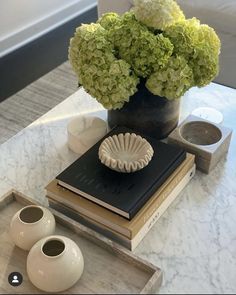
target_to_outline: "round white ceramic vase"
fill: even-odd
[[[84,260],[80,249],[75,242],[68,238],[61,236],[50,236],[37,242],[30,251],[27,260],[27,270],[28,276],[33,285],[39,289],[46,292],[61,292],[66,290],[73,286],[79,279],[83,273],[84,265]]]
[[[55,229],[55,219],[52,213],[47,209],[43,207],[39,206],[31,205],[33,206],[27,206],[18,211],[13,217],[10,224],[10,234],[15,244],[19,247],[24,250],[30,250],[35,243],[41,239],[45,237],[54,233]]]

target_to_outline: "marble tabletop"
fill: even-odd
[[[146,259],[160,267],[164,273],[164,278],[160,293],[166,294],[171,293],[236,293],[236,287],[236,137],[236,90],[212,83],[208,86],[200,89],[196,88],[191,89],[182,99],[181,112],[181,121],[197,107],[214,107],[223,113],[224,117],[223,125],[232,128],[234,132],[229,152],[226,158],[222,160],[212,172],[208,175],[197,172],[196,176],[147,235],[135,251],[137,255]],[[16,189],[46,205],[45,192],[45,186],[79,156],[68,149],[66,127],[69,121],[78,114],[86,114],[90,115],[99,114],[105,116],[105,112],[99,104],[81,89],[6,142],[0,146],[0,196],[12,188]]]

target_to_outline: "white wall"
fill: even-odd
[[[96,5],[97,0],[0,0],[0,57],[23,45],[48,31],[73,18]]]

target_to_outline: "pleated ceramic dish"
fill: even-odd
[[[133,133],[132,134],[128,133],[122,134],[111,136],[105,139],[101,144],[99,150],[99,158],[103,164],[109,168],[118,172],[126,173],[130,173],[135,172],[142,169],[147,166],[153,157],[154,151],[152,147],[148,141],[140,136]]]

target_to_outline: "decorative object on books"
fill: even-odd
[[[153,149],[149,142],[144,138],[134,133],[120,133],[120,134],[107,137],[101,144],[99,148],[99,158],[103,164],[109,168],[118,172],[127,173],[135,172],[142,169],[148,165],[152,158],[154,153]]]
[[[58,212],[51,209],[56,221],[56,232],[73,240],[81,249],[85,261],[85,265],[82,277],[73,287],[62,293],[67,294],[123,294],[127,293],[132,294],[153,294],[157,293],[162,281],[162,271],[156,266],[143,259],[138,257],[117,244],[112,242],[103,236]],[[17,289],[17,292],[24,294],[35,294],[40,291],[29,281],[26,269],[27,252],[15,247],[11,240],[8,229],[8,225],[12,217],[18,210],[27,205],[36,205],[36,201],[14,190],[0,197],[0,211],[1,245],[5,245],[0,250],[1,268],[6,271],[2,274],[18,271],[22,274],[24,281]],[[0,294],[10,293],[14,293],[5,275],[0,275]],[[66,274],[65,270],[59,281],[63,279]]]
[[[196,155],[196,164],[198,169],[208,174],[216,165],[219,161],[228,151],[230,144],[232,134],[232,130],[229,129],[221,125],[210,122],[201,118],[190,115],[183,123],[170,134],[168,138],[168,142],[177,146],[180,146],[186,149],[187,151]]]
[[[161,142],[153,138],[136,133],[147,140],[151,145],[154,151],[153,157],[148,166],[144,169],[140,170],[135,173],[119,173],[108,168],[100,162],[98,155],[99,148],[104,138],[100,141],[56,177],[60,185],[76,193],[81,196],[90,200],[128,219],[132,219],[152,195],[166,180],[173,172],[186,158],[186,152],[181,148],[172,146]],[[124,127],[116,127],[109,132],[105,138],[122,133],[135,133],[131,129]]]
[[[121,217],[89,201],[77,196],[76,194],[58,186],[55,180],[47,186],[47,196],[50,207],[58,211],[103,235],[130,250],[133,251],[139,244],[156,222],[168,208],[194,176],[195,172],[194,156],[189,154],[185,160],[168,179],[162,187],[155,192],[151,198],[131,221],[125,220]]]
[[[187,19],[174,0],[134,0],[134,8],[120,16],[115,13],[106,13],[95,23],[83,25],[77,28],[74,36],[71,40],[69,50],[69,58],[73,68],[77,75],[79,82],[90,95],[98,100],[108,111],[108,122],[111,128],[116,124],[128,127],[157,138],[164,138],[178,125],[178,118],[179,100],[186,91],[195,86],[202,87],[210,83],[218,75],[220,46],[220,41],[214,30],[209,26],[200,24],[197,18]],[[160,102],[154,104],[155,99]]]
[[[62,292],[72,287],[80,278],[83,272],[84,266],[84,261],[82,253],[80,249],[76,243],[70,239],[64,236],[49,236],[37,242],[30,251],[27,258],[27,273],[30,280],[33,284],[35,286],[39,289],[46,292]]]
[[[24,250],[30,250],[33,245],[39,240],[45,237],[54,233],[55,229],[55,221],[54,217],[50,211],[44,207],[31,205],[33,206],[28,206],[18,211],[13,217],[10,224],[10,234],[13,240],[16,245]]]
[[[67,126],[68,140],[68,145],[70,149],[76,153],[81,154],[85,153],[88,149],[92,147],[95,143],[106,135],[107,131],[107,123],[99,117],[91,116],[78,116],[71,120]]]
[[[46,189],[47,193],[47,197],[76,211],[78,216],[86,216],[92,220],[96,221],[100,224],[126,237],[130,240],[134,238],[149,219],[149,218],[159,207],[171,191],[175,188],[177,183],[180,183],[183,178],[194,165],[195,156],[191,154],[187,154],[186,158],[159,188],[154,193],[151,197],[139,211],[132,220],[128,220],[109,210],[90,201],[67,189],[58,185],[56,179],[47,185]]]

